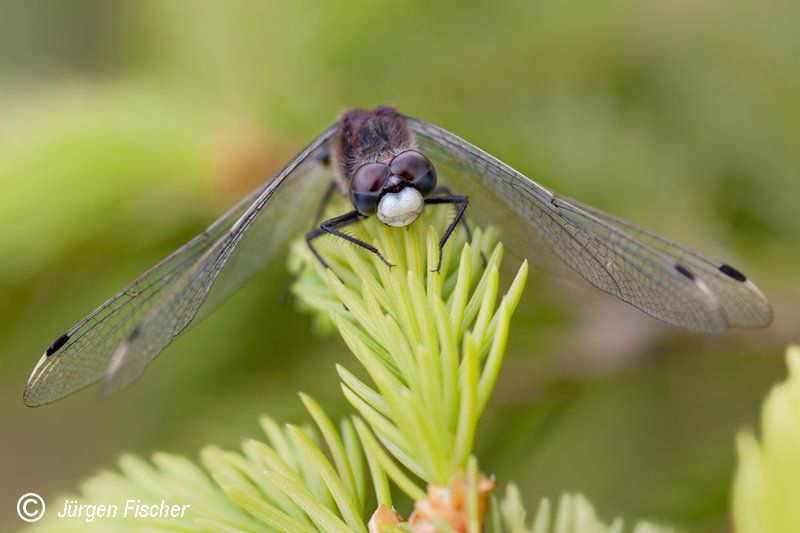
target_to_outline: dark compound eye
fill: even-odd
[[[364,165],[357,169],[352,179],[351,186],[352,191],[360,193],[377,192],[381,190],[390,174],[390,167],[381,163],[370,163]]]
[[[379,197],[379,194],[391,173],[389,166],[381,163],[370,163],[362,166],[357,169],[351,180],[350,187],[350,198],[353,205],[361,214],[373,214],[376,210]]]
[[[422,154],[412,150],[408,150],[395,157],[390,164],[391,172],[411,182],[414,187],[424,194],[428,194],[435,188],[436,182],[436,173],[434,168],[430,161]]]
[[[391,161],[390,166],[392,173],[408,180],[413,181],[432,170],[432,166],[426,157],[419,152],[408,150],[398,155]]]

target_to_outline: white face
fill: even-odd
[[[377,209],[377,216],[384,224],[395,227],[402,227],[407,226],[413,222],[419,215],[422,211],[424,206],[424,199],[418,190],[413,187],[407,186],[397,193],[387,193],[380,199]]]

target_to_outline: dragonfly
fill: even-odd
[[[505,245],[521,257],[546,253],[595,287],[661,321],[694,332],[717,335],[731,328],[767,327],[774,318],[770,304],[756,285],[737,269],[596,208],[558,194],[444,128],[404,114],[383,105],[372,110],[354,109],[343,114],[277,173],[203,231],[118,292],[50,344],[34,368],[23,395],[28,406],[46,405],[100,381],[104,395],[126,388],[181,333],[214,310],[256,273],[284,253],[288,242],[303,234],[317,259],[325,266],[324,258],[314,248],[314,240],[327,233],[347,240],[380,257],[389,268],[391,264],[381,251],[341,230],[374,215],[384,224],[399,227],[410,225],[425,208],[449,203],[457,209],[439,244],[440,250],[468,207],[470,219],[500,227]],[[350,199],[352,210],[314,226],[305,213],[317,213],[334,191]]]

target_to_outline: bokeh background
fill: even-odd
[[[311,1],[0,1],[0,531],[20,526],[13,505],[24,491],[53,495],[108,465],[123,451],[195,453],[207,441],[230,447],[258,433],[256,417],[263,412],[293,422],[302,416],[296,390],[312,393],[333,411],[345,412],[332,365],[349,357],[339,339],[312,334],[311,318],[274,301],[288,275],[284,264],[267,270],[215,314],[175,343],[130,391],[101,402],[91,390],[44,408],[26,409],[21,402],[25,380],[46,345],[120,287],[196,233],[286,161],[346,108],[386,103],[449,128],[549,186],[725,259],[755,279],[774,303],[776,322],[770,329],[703,338],[664,326],[594,291],[534,273],[513,326],[507,362],[478,440],[482,464],[502,481],[518,481],[529,504],[565,490],[580,490],[596,503],[601,516],[646,517],[694,529],[726,530],[736,431],[755,422],[761,397],[783,373],[782,348],[800,336],[800,176],[800,4],[791,0],[547,1]]]

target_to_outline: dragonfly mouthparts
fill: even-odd
[[[384,194],[378,204],[377,213],[378,218],[386,225],[397,227],[409,226],[419,215],[422,211],[424,206],[424,200],[420,192],[409,186],[403,188],[398,192],[392,192]]]

